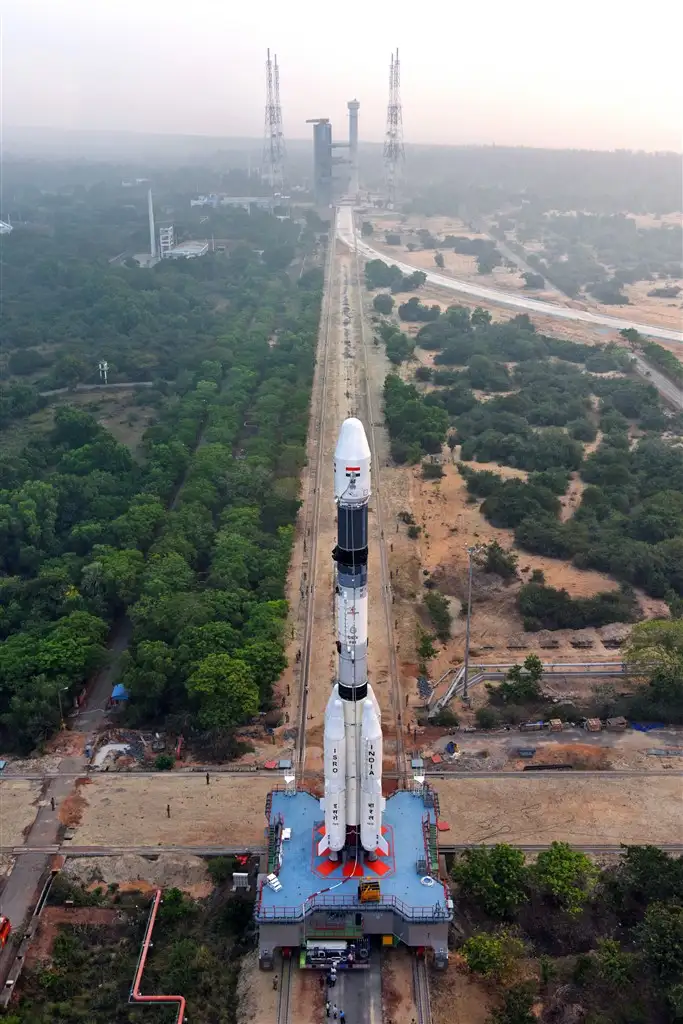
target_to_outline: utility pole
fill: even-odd
[[[468,699],[468,678],[469,664],[472,599],[473,557],[479,550],[479,546],[475,545],[467,548],[468,556],[468,587],[467,608],[466,631],[464,664],[463,681],[463,700]]]
[[[283,192],[284,186],[284,165],[285,151],[280,94],[279,68],[276,54],[273,62],[268,48],[266,66],[266,96],[264,138],[264,155],[263,160],[266,174],[271,190],[274,194]]]
[[[402,173],[404,158],[402,111],[400,95],[400,68],[399,53],[398,48],[395,53],[391,55],[390,66],[390,80],[389,99],[387,109],[384,149],[384,159],[387,195],[389,208],[393,209],[395,205],[398,183]]]

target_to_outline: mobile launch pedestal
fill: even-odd
[[[324,795],[321,800],[309,792],[287,788],[269,793],[266,806],[266,847],[255,912],[259,928],[259,961],[262,969],[272,968],[274,951],[299,949],[301,966],[325,966],[330,961],[359,966],[368,958],[369,936],[382,936],[383,946],[402,942],[411,947],[433,948],[436,966],[446,966],[448,927],[454,912],[447,886],[440,881],[437,843],[438,799],[423,780],[412,780],[410,791],[400,790],[385,800],[382,790],[383,751],[380,707],[368,679],[368,505],[371,493],[371,456],[362,422],[350,418],[342,424],[334,458],[334,495],[337,508],[337,543],[332,556],[336,564],[335,592],[338,668],[325,713],[324,736]]]

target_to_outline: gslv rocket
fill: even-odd
[[[371,491],[371,454],[363,425],[357,418],[343,421],[334,455],[334,489],[337,508],[337,544],[333,552],[336,569],[336,611],[338,666],[337,678],[325,711],[324,744],[325,796],[320,802],[325,814],[325,834],[318,846],[318,855],[328,852],[334,861],[345,846],[358,853],[358,843],[372,857],[377,851],[385,854],[389,851],[381,832],[382,813],[385,803],[382,794],[382,735],[380,709],[368,680],[367,663],[368,637],[368,600],[367,577],[368,549],[368,507]]]

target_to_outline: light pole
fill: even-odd
[[[480,549],[480,545],[475,545],[467,548],[468,556],[468,587],[467,608],[466,631],[464,664],[463,681],[463,700],[467,700],[468,696],[468,678],[470,647],[470,639],[471,617],[473,565],[472,558]]]
[[[65,724],[62,704],[61,693],[69,689],[67,685],[58,689],[57,693],[59,705],[60,719],[60,729],[63,730],[65,729]]]

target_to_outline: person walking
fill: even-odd
[[[333,1019],[336,1020],[338,1019],[338,1009],[336,1005],[337,1004],[333,1004],[333,1010],[332,1008],[333,1015]]]
[[[345,1024],[346,1020],[345,1013],[342,1009],[339,1014],[339,1018],[340,1024]]]
[[[331,1005],[329,999],[327,999],[325,1004],[326,1018],[328,1018],[329,1020]]]

